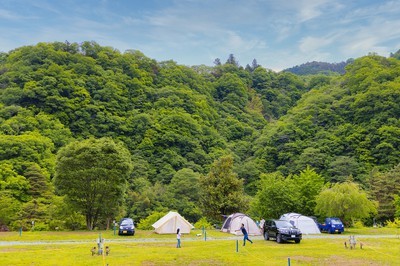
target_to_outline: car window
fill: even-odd
[[[133,225],[133,221],[131,220],[123,220],[121,223],[121,225]]]
[[[277,226],[281,228],[292,228],[293,226],[292,224],[286,221],[276,221]]]

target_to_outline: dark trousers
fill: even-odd
[[[248,237],[247,233],[245,236],[244,234],[243,245],[244,246],[247,239],[249,242],[253,243]]]

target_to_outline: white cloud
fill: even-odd
[[[327,0],[305,0],[303,1],[299,1],[299,9],[298,14],[300,22],[302,22],[310,20],[315,18],[318,17],[323,14],[322,10],[324,7],[328,2]]]
[[[8,10],[4,9],[0,9],[0,19],[11,20],[15,20],[13,21],[24,19],[26,19],[26,17],[22,16]]]
[[[322,48],[324,48],[331,44],[332,43],[332,39],[327,38],[323,37],[313,37],[307,36],[309,37],[305,37],[300,40],[299,50],[304,53],[308,53],[313,52]]]
[[[400,0],[360,3],[356,1],[336,0],[220,0],[190,0],[148,1],[134,4],[128,0],[102,0],[91,8],[91,2],[74,0],[62,1],[43,0],[33,1],[24,0],[14,1],[8,0],[7,5],[0,3],[0,18],[3,22],[0,29],[10,40],[1,43],[0,49],[15,48],[25,44],[33,44],[40,41],[78,41],[93,40],[102,45],[108,45],[120,50],[137,49],[157,60],[173,59],[179,63],[192,64],[211,63],[216,58],[222,58],[232,53],[244,64],[249,63],[254,58],[267,68],[280,69],[314,60],[341,61],[371,52],[397,51],[400,40],[400,24],[398,14],[400,14]],[[12,48],[12,40],[16,41]]]

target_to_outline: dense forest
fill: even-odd
[[[107,228],[113,220],[126,216],[134,218],[142,228],[168,210],[176,210],[191,222],[220,223],[223,216],[237,211],[249,213],[255,218],[274,218],[286,212],[298,212],[311,216],[337,215],[349,223],[357,220],[367,224],[391,221],[400,216],[400,62],[395,53],[388,58],[372,54],[347,62],[344,73],[333,75],[329,73],[298,75],[285,71],[278,73],[260,66],[255,62],[242,68],[231,53],[224,64],[217,58],[212,66],[182,66],[173,61],[156,62],[137,50],[119,51],[111,47],[104,47],[94,42],[73,43],[53,42],[21,47],[0,55],[0,225],[3,230],[30,229],[34,220],[36,230]],[[337,206],[324,206],[330,193],[343,196]],[[357,204],[343,211],[347,197]]]
[[[284,70],[285,71],[290,72],[297,75],[311,75],[322,74],[329,75],[340,74],[344,74],[345,72],[345,68],[346,66],[354,61],[353,59],[349,59],[345,62],[335,63],[319,62],[315,61],[309,62],[289,68]]]

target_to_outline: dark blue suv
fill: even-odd
[[[126,234],[127,235],[132,235],[132,237],[135,233],[135,228],[134,224],[133,219],[129,218],[123,218],[120,220],[119,227],[118,235],[122,235]]]

